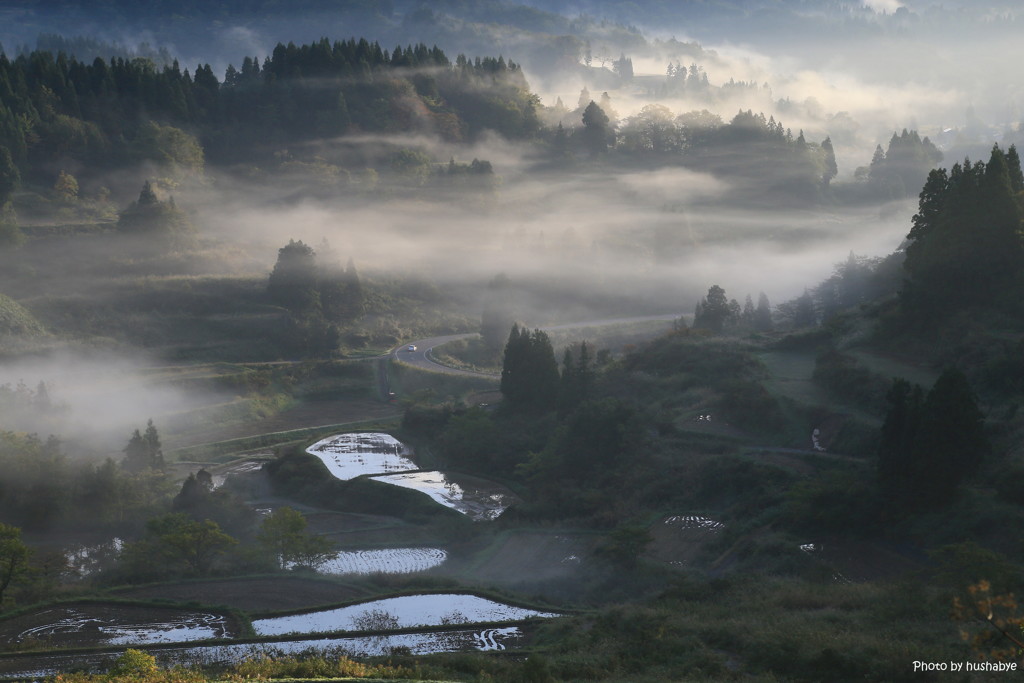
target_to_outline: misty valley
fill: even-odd
[[[320,0],[165,2],[12,0],[0,6],[0,679],[69,681],[385,680],[434,682],[991,680],[1024,664],[1024,544],[1024,206],[1022,86],[1007,65],[1022,56],[1016,7],[986,2],[910,0],[700,2]]]

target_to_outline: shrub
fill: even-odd
[[[127,649],[115,662],[108,674],[113,677],[125,676],[124,677],[142,678],[155,675],[159,670],[154,656],[145,652],[134,649]]]

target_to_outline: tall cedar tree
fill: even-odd
[[[886,498],[897,511],[909,511],[938,508],[951,503],[960,484],[977,471],[990,449],[984,430],[984,419],[966,377],[957,369],[946,369],[925,397],[920,387],[899,379],[895,380],[888,396],[890,408],[883,425],[879,445],[877,470],[880,487]]]
[[[694,328],[706,329],[716,333],[721,333],[731,314],[730,306],[724,289],[717,285],[712,285],[709,289],[706,297],[697,305],[694,322]]]
[[[575,360],[571,348],[566,348],[563,358],[561,379],[559,388],[558,405],[559,416],[564,416],[570,413],[589,396],[594,374],[586,342],[581,342],[578,356]]]
[[[536,328],[532,333],[516,324],[512,327],[504,353],[500,390],[510,405],[520,409],[544,411],[553,408],[558,398],[559,378],[558,366],[550,340],[546,333]]]
[[[953,166],[948,173],[942,168],[931,171],[919,197],[919,211],[913,218],[904,265],[908,277],[901,292],[904,309],[911,318],[919,322],[934,320],[948,311],[969,307],[986,307],[998,302],[1007,285],[1024,270],[1024,246],[1021,236],[1024,207],[1015,185],[1024,184],[1015,147],[1005,154],[996,145],[992,151],[988,164],[966,160]]]
[[[123,465],[126,470],[135,473],[148,469],[162,470],[165,464],[160,439],[156,428],[150,418],[144,434],[136,429],[123,451],[125,455]]]

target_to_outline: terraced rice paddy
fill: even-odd
[[[516,607],[468,594],[422,594],[376,600],[340,608],[257,620],[253,620],[252,627],[259,636],[324,633],[347,630],[385,630],[466,623],[514,621],[535,617],[556,618],[558,614]]]
[[[7,627],[15,631],[6,636],[9,642],[20,643],[40,641],[55,647],[92,647],[114,645],[135,645],[184,642],[207,639],[233,637],[234,633],[224,615],[187,610],[146,608],[127,605],[104,605],[96,604],[53,607],[16,618]]]
[[[514,627],[475,629],[461,629],[438,632],[338,638],[321,638],[263,643],[202,646],[149,650],[162,666],[225,665],[262,657],[306,653],[328,656],[372,657],[389,655],[397,651],[416,655],[469,651],[498,651],[518,647],[524,636],[523,629]],[[29,658],[0,660],[0,676],[24,679],[41,679],[64,671],[86,669],[107,670],[120,653],[120,652],[66,655],[39,655]]]
[[[383,549],[348,551],[340,551],[330,560],[318,569],[323,574],[342,575],[349,574],[364,575],[377,573],[392,574],[403,574],[424,571],[441,565],[447,558],[447,551],[437,548],[389,548]]]
[[[485,480],[435,471],[415,472],[374,477],[374,480],[416,490],[424,493],[437,502],[466,515],[475,521],[484,521],[496,519],[516,498],[512,492],[497,484]]]
[[[306,452],[316,456],[322,460],[333,476],[344,481],[360,476],[417,470],[417,465],[408,457],[412,454],[409,448],[389,434],[379,433],[346,433],[329,437],[318,442],[307,448]]]

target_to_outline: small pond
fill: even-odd
[[[514,621],[535,617],[556,617],[561,615],[512,606],[469,594],[422,594],[376,600],[340,608],[264,619],[253,620],[252,625],[257,635],[264,636],[323,633],[345,630],[382,630],[468,623]]]
[[[393,574],[401,574],[425,571],[441,565],[447,558],[446,550],[437,548],[390,548],[352,551],[340,551],[330,560],[319,568],[320,573],[336,575],[353,574],[363,575],[376,573]]]
[[[475,521],[494,520],[518,498],[510,490],[493,482],[463,475],[457,475],[435,471],[428,472],[413,472],[374,477],[374,481],[379,481],[423,492],[439,503],[466,515]]]
[[[346,433],[329,437],[318,442],[307,448],[306,452],[318,457],[325,463],[332,475],[341,480],[348,480],[362,475],[383,474],[415,470],[419,467],[408,457],[412,454],[409,448],[389,434],[381,433]]]

